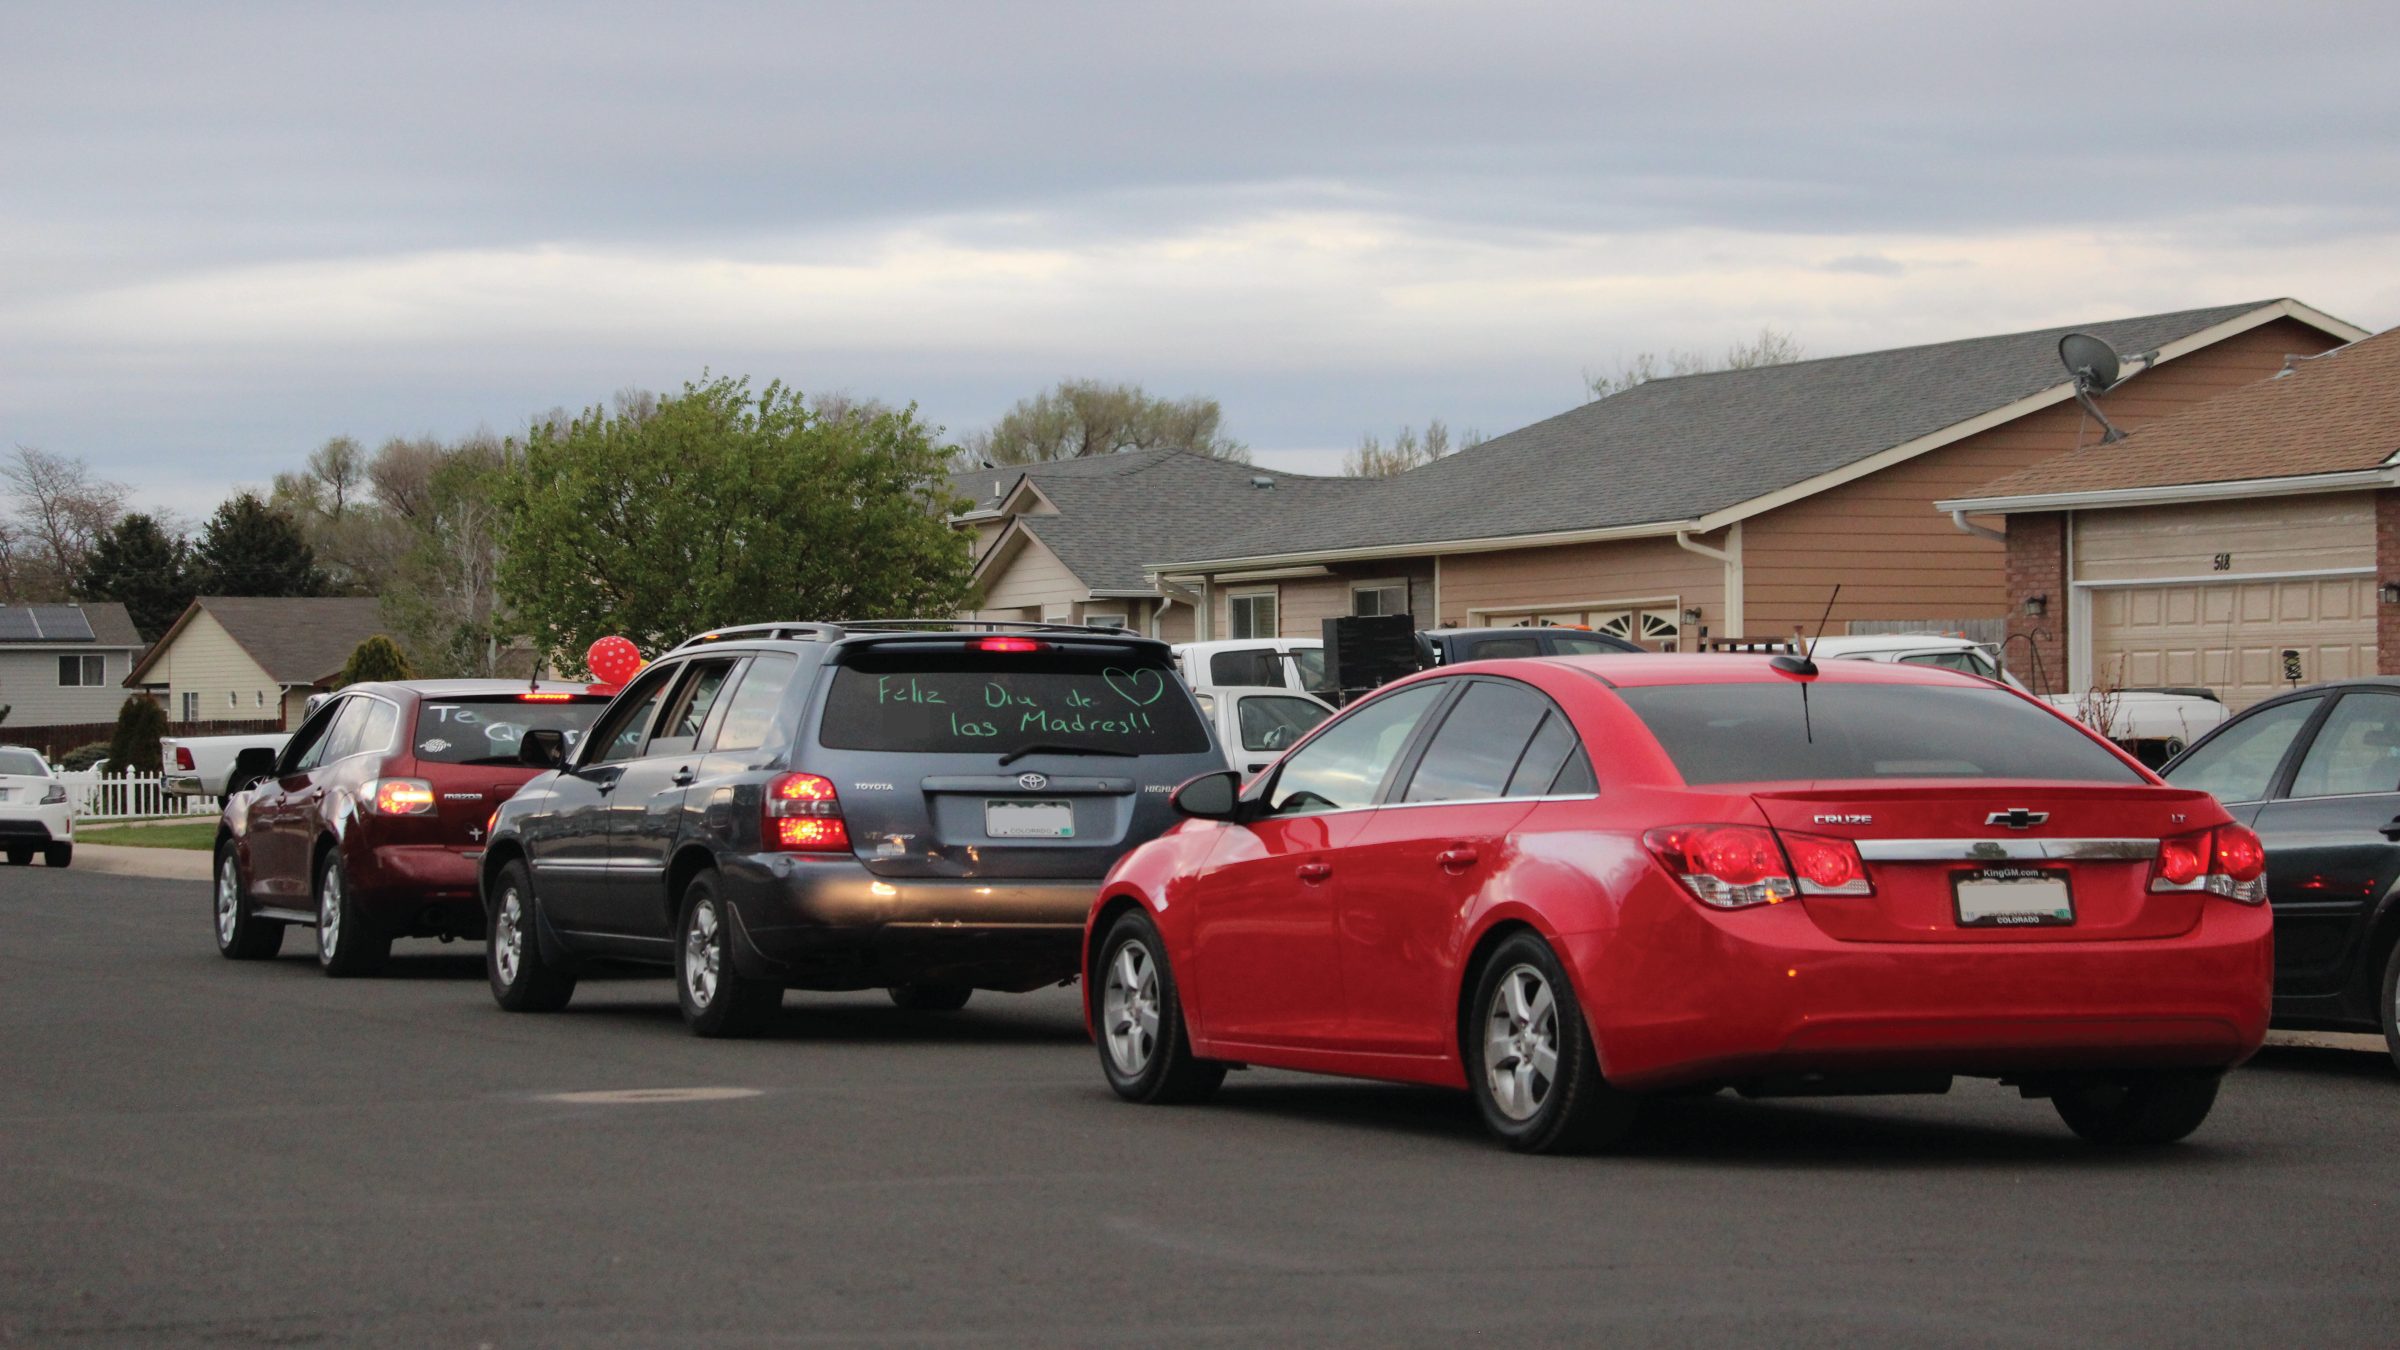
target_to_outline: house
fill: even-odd
[[[0,740],[10,740],[13,730],[114,721],[125,697],[122,684],[144,647],[124,605],[113,601],[79,604],[0,606],[0,704],[9,708],[5,724],[0,724]]]
[[[1321,504],[1359,491],[1363,482],[1278,472],[1175,449],[1158,449],[972,471],[954,476],[952,488],[972,504],[952,521],[976,534],[974,575],[982,597],[971,617],[1113,625],[1178,642],[1194,636],[1195,614],[1178,593],[1161,588],[1147,570],[1156,560],[1200,553],[1266,516],[1304,518]]]
[[[2364,331],[2286,298],[1647,382],[1409,471],[1336,491],[1275,490],[1219,528],[1174,538],[1126,537],[1116,546],[1140,557],[1161,603],[1195,608],[1202,637],[1316,633],[1325,616],[1406,611],[1423,624],[1577,623],[1667,647],[1705,638],[1786,636],[1831,614],[1829,631],[1997,630],[2010,604],[2005,552],[1996,540],[1958,530],[1933,505],[2093,440],[2056,351],[2065,332],[2088,331],[2127,353],[2156,350],[2157,362],[2109,396],[2108,414],[2123,427],[2141,426],[2273,375],[2286,361],[2365,336]]]
[[[159,698],[172,721],[253,721],[283,727],[298,725],[309,694],[328,689],[360,641],[389,631],[376,598],[204,597],[194,600],[124,681]]]
[[[2031,647],[2066,688],[2195,686],[2211,689],[2237,709],[2296,683],[2400,672],[2400,330],[2292,362],[2280,373],[2133,432],[2122,440],[2052,457],[1936,503],[1968,524],[2005,533],[2012,643]]]

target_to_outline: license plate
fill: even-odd
[[[987,801],[985,811],[987,835],[994,838],[1071,838],[1075,834],[1072,802],[1060,800],[1012,801]]]
[[[2075,922],[2072,901],[2066,877],[2058,871],[2026,868],[1986,868],[1954,876],[1954,896],[1957,921],[1961,927],[2022,927],[2071,925]]]

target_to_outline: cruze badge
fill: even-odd
[[[2004,826],[2013,829],[2021,830],[2045,823],[2049,818],[2049,813],[2032,811],[2020,807],[1991,813],[1986,819],[1986,824]]]
[[[1017,780],[1020,787],[1028,791],[1040,791],[1048,786],[1049,780],[1043,773],[1029,772],[1020,775]]]
[[[1873,823],[1873,816],[1864,814],[1819,814],[1813,817],[1815,823],[1823,825],[1869,825]]]

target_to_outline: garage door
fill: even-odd
[[[2092,672],[2123,687],[2196,686],[2212,689],[2236,710],[2287,688],[2282,652],[2299,652],[2303,684],[2373,674],[2376,669],[2375,579],[2369,576],[2097,587],[2090,594]]]

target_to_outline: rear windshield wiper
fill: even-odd
[[[999,763],[1003,767],[1029,755],[1040,753],[1095,755],[1122,757],[1138,757],[1136,752],[1114,748],[1070,745],[1058,743],[1034,743],[1021,746],[1000,756]]]

